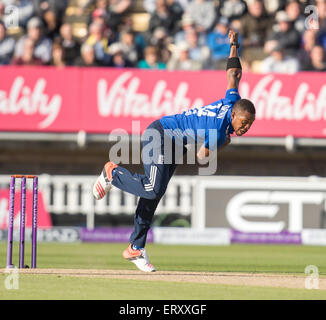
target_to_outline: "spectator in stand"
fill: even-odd
[[[227,60],[229,56],[230,52],[230,43],[228,35],[229,27],[229,21],[226,17],[221,17],[216,24],[215,28],[212,32],[208,34],[207,39],[207,44],[211,52],[212,58],[214,64],[216,69],[225,69]]]
[[[1,20],[0,23],[0,65],[6,65],[10,64],[11,59],[13,55],[15,46],[15,41],[12,37],[8,37],[6,34],[6,29],[4,24]]]
[[[277,31],[272,31],[270,35],[268,36],[268,40],[265,45],[265,53],[269,54],[273,48],[279,45],[285,50],[285,54],[288,55],[295,56],[300,48],[301,43],[301,39],[300,35],[297,30],[295,30],[291,22],[289,17],[285,11],[278,11],[275,18],[277,24],[275,27]]]
[[[113,43],[109,48],[109,53],[111,57],[110,61],[108,64],[109,67],[122,68],[127,68],[134,67],[134,64],[129,61],[124,55],[123,49],[121,43]]]
[[[135,66],[136,66],[140,56],[140,48],[138,48],[135,42],[134,32],[130,29],[129,28],[127,29],[123,29],[120,33],[120,42],[122,49],[124,55],[129,62]]]
[[[225,1],[221,1],[221,3],[218,9],[218,15],[221,16],[228,18],[230,22],[231,21],[235,19],[238,19],[242,17],[246,14],[247,10],[247,6],[245,1],[241,0],[223,0]]]
[[[183,14],[181,22],[182,30],[179,31],[175,34],[174,39],[174,43],[177,45],[182,42],[185,42],[186,34],[187,31],[190,30],[195,30],[195,24],[191,17],[186,13],[184,14]],[[199,40],[198,40],[201,45],[205,45],[206,43],[206,37],[205,33],[199,33]]]
[[[126,30],[131,30],[133,34],[133,41],[137,48],[139,57],[138,56],[138,61],[139,61],[143,58],[143,54],[144,48],[148,45],[149,33],[147,32],[140,32],[136,31],[135,22],[131,15],[124,17],[124,22],[119,31],[115,36],[115,40],[114,40],[109,43],[117,42],[115,41],[120,41],[120,33],[121,31]]]
[[[178,22],[177,18],[167,5],[167,4],[166,0],[157,0],[156,5],[156,9],[153,13],[150,18],[149,25],[149,32],[152,34],[156,28],[161,27],[165,28],[169,34],[173,35],[177,32]]]
[[[98,67],[99,65],[96,60],[95,55],[94,47],[86,43],[84,43],[81,47],[81,56],[77,58],[74,65],[76,66],[83,67]]]
[[[64,50],[60,42],[60,39],[58,39],[54,41],[52,48],[52,57],[51,62],[50,64],[59,68],[62,68],[66,66],[65,56],[64,54]]]
[[[149,46],[145,48],[145,59],[140,61],[138,65],[139,68],[144,69],[166,69],[166,64],[160,61],[159,60],[159,55],[157,47],[151,46]]]
[[[282,46],[279,45],[273,49],[270,56],[263,60],[261,66],[261,72],[264,73],[276,73],[293,74],[299,71],[299,63],[296,57],[289,56],[284,53],[286,52]]]
[[[285,8],[285,11],[288,15],[295,29],[301,34],[304,32],[305,28],[305,21],[306,17],[301,13],[301,5],[299,1],[297,0],[288,0],[287,4]]]
[[[109,23],[108,22],[109,18],[108,14],[106,10],[102,8],[97,8],[92,12],[91,19],[89,25],[94,24],[92,23],[103,26],[103,36],[108,39],[109,44],[110,44],[118,40],[117,37],[117,33],[112,31],[109,27]]]
[[[24,52],[24,43],[27,37],[33,41],[35,46],[34,53],[36,58],[38,58],[42,60],[44,64],[48,64],[50,62],[52,55],[52,41],[48,38],[43,35],[44,29],[43,31],[44,26],[40,18],[36,17],[32,17],[28,22],[27,27],[27,34],[20,38],[17,43],[15,49],[15,57],[18,58],[22,56]]]
[[[106,10],[102,8],[96,8],[92,13],[90,17],[89,25],[93,23],[97,23],[102,25],[106,25],[104,26],[107,27],[108,19],[108,15],[107,10]]]
[[[66,64],[69,66],[74,64],[74,60],[80,55],[80,44],[73,38],[72,27],[69,23],[65,23],[61,25],[60,30],[60,43],[63,49],[63,53],[65,58]]]
[[[298,56],[300,64],[302,70],[306,70],[310,65],[310,56],[312,48],[316,45],[316,35],[317,31],[313,29],[308,29],[303,33],[302,40],[302,47],[298,53]]]
[[[89,35],[85,42],[87,44],[93,46],[95,53],[95,57],[98,64],[102,65],[106,65],[110,62],[110,58],[108,54],[109,41],[107,37],[105,37],[104,31],[106,26],[97,22],[93,22],[89,27]]]
[[[184,70],[191,71],[200,70],[202,69],[202,65],[200,62],[193,60],[189,57],[189,52],[190,48],[188,44],[185,42],[180,42],[176,47],[170,59],[167,64],[167,69],[170,70]]]
[[[209,0],[193,0],[189,5],[186,11],[186,12],[194,22],[195,23],[197,32],[209,32],[214,25],[216,18],[216,12],[214,2]]]
[[[104,9],[107,13],[106,17],[106,21],[111,30],[117,32],[119,27],[122,23],[122,17],[127,11],[131,5],[132,1],[130,0],[89,0],[80,7],[78,11],[78,15],[81,15],[85,13],[87,8],[92,7],[95,3],[95,10],[100,9]]]
[[[192,18],[186,13],[184,13],[181,20],[181,27],[182,29],[175,34],[174,39],[174,43],[177,44],[185,41],[185,35],[188,30],[194,30],[195,28],[195,24]]]
[[[193,30],[189,30],[186,34],[186,41],[189,46],[189,55],[190,59],[191,59],[198,62],[202,64],[203,69],[209,69],[212,67],[212,63],[210,57],[210,50],[207,45],[200,45],[199,42],[199,37],[197,32]]]
[[[312,49],[310,55],[310,64],[306,66],[305,71],[320,71],[318,72],[326,71],[326,67],[325,52],[322,46],[318,45],[315,45]]]
[[[9,26],[12,22],[12,15],[4,14],[7,6],[13,6],[17,8],[16,15],[18,19],[18,25],[21,27],[25,28],[27,24],[27,23],[35,14],[34,6],[32,0],[1,0],[0,4],[1,8],[2,14],[0,14],[0,19],[4,21],[5,25]]]
[[[256,60],[263,60],[266,56],[264,52],[264,43],[268,32],[272,25],[272,21],[267,15],[264,8],[262,0],[248,0],[248,12],[241,20],[241,27],[239,28],[242,38],[242,48],[243,52],[242,57],[250,63]]]
[[[59,24],[57,23],[57,19],[54,11],[48,10],[43,14],[43,21],[45,22],[46,26],[45,31],[46,29],[46,36],[53,40],[54,38],[58,36],[59,32]]]
[[[173,39],[168,35],[167,30],[161,27],[157,27],[154,31],[149,43],[151,46],[155,46],[158,50],[158,56],[159,60],[165,63],[170,59],[171,55],[169,48],[172,43]]]
[[[42,19],[45,23],[47,32],[46,35],[53,40],[54,38],[58,36],[61,23],[62,23],[62,18],[64,14],[68,4],[68,0],[31,0],[34,4],[35,11],[36,15]]]
[[[35,56],[35,42],[30,38],[25,38],[23,44],[23,52],[22,56],[14,58],[11,63],[12,65],[21,66],[39,66],[43,64],[43,61]]]

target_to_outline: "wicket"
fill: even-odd
[[[27,179],[33,179],[33,195],[32,218],[32,243],[31,264],[31,268],[36,268],[37,246],[37,218],[38,196],[38,177],[31,175],[12,175],[10,182],[9,210],[8,235],[7,260],[7,268],[11,268],[15,266],[12,264],[13,242],[14,216],[15,194],[15,185],[16,179],[21,179],[21,201],[20,224],[19,254],[19,268],[24,268],[25,237],[25,226],[26,204],[26,183]]]

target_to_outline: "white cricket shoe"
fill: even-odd
[[[99,200],[103,198],[110,190],[112,186],[111,182],[113,177],[112,172],[117,166],[117,165],[112,162],[107,162],[104,167],[100,175],[97,179],[93,186],[93,195],[96,200]]]
[[[127,249],[126,248],[123,252],[123,257],[128,260],[134,263],[137,267],[139,269],[144,272],[155,272],[156,270],[154,266],[150,263],[148,254],[147,254],[145,248],[137,250],[132,249],[132,245],[130,244]]]

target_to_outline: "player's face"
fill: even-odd
[[[246,111],[235,111],[231,113],[232,121],[232,125],[235,132],[237,136],[241,136],[247,132],[250,128],[255,119],[255,115],[252,114]]]

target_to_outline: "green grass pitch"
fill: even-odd
[[[163,281],[153,281],[118,279],[82,277],[75,277],[63,275],[41,275],[19,274],[19,290],[7,290],[4,285],[7,274],[0,273],[0,299],[108,299],[113,300],[136,299],[188,299],[192,300],[211,299],[217,300],[224,299],[326,299],[326,290],[315,290],[249,286],[202,283]],[[314,265],[318,267],[320,277],[324,278],[326,274],[326,247],[304,246],[246,245],[216,246],[180,246],[154,245],[148,244],[147,249],[151,257],[151,261],[159,270],[170,271],[267,273],[268,274],[294,274],[305,276],[304,272],[306,265]],[[121,253],[127,244],[97,244],[75,243],[71,244],[51,243],[38,243],[38,268],[73,269],[99,269],[136,270],[134,265],[122,258]],[[5,267],[6,261],[6,242],[0,242],[0,268]],[[30,244],[27,244],[25,262],[30,263]],[[14,263],[17,264],[18,254],[18,245],[14,246]],[[134,293],[136,288],[137,297]]]

